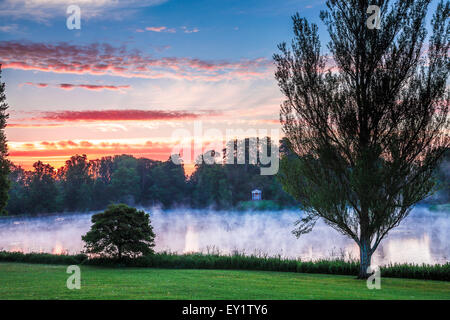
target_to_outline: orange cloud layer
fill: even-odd
[[[69,140],[53,142],[45,141],[29,143],[25,143],[14,147],[10,147],[9,158],[14,164],[19,165],[28,170],[32,169],[33,163],[39,160],[45,163],[49,163],[56,168],[63,166],[66,160],[76,154],[86,154],[90,160],[98,159],[105,156],[109,156],[125,154],[132,155],[138,158],[146,158],[163,161],[168,160],[173,150],[173,145],[170,143],[165,143],[148,141],[142,144],[121,143],[107,142],[94,143],[89,141],[81,141],[77,142]],[[185,167],[186,174],[190,175],[194,170],[195,164],[186,164]]]
[[[81,141],[77,142],[68,140],[66,141],[45,141],[29,143],[25,143],[20,145],[16,144],[10,146],[9,155],[10,160],[16,163],[16,161],[20,163],[26,158],[44,160],[50,158],[54,158],[69,157],[75,154],[83,154],[99,156],[113,155],[118,154],[130,154],[138,156],[147,156],[157,160],[164,160],[169,157],[173,148],[171,144],[148,141],[142,144],[132,144],[112,142],[100,142],[96,143],[88,141]]]
[[[64,125],[60,124],[33,124],[15,123],[8,123],[7,126],[9,128],[48,128],[61,127]]]

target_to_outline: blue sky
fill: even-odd
[[[12,161],[28,167],[39,158],[58,166],[74,153],[86,153],[92,158],[110,154],[125,153],[165,160],[171,151],[169,141],[176,129],[183,128],[192,132],[193,121],[202,121],[205,128],[214,128],[223,132],[227,129],[280,129],[278,114],[282,97],[274,80],[272,56],[277,50],[277,44],[292,39],[291,16],[297,12],[312,22],[318,22],[324,53],[328,39],[327,32],[319,18],[319,11],[325,8],[325,1],[295,0],[101,0],[0,0],[0,60],[3,64],[3,79],[7,84],[7,94],[11,117],[7,131]],[[81,10],[81,30],[68,30],[66,26],[66,9],[71,4],[78,4]],[[208,140],[222,139],[216,135]],[[434,11],[436,0],[429,10]]]
[[[36,17],[31,13],[27,16],[24,12],[19,16],[2,17],[3,26],[18,25],[12,32],[2,32],[1,36],[2,40],[28,39],[35,41],[68,41],[77,43],[106,42],[117,45],[125,45],[147,51],[155,51],[154,55],[162,55],[155,48],[171,47],[163,53],[178,56],[194,56],[199,58],[222,59],[262,56],[270,57],[276,48],[276,44],[287,37],[291,30],[290,16],[298,11],[313,21],[319,22],[318,16],[319,10],[323,8],[323,1],[287,0],[282,1],[254,0],[167,0],[158,5],[130,9],[121,7],[115,9],[114,6],[91,10],[89,6],[85,9],[81,3],[82,29],[78,31],[69,30],[65,27],[66,21],[65,4],[47,7],[49,17],[41,18]],[[150,26],[165,26],[169,29],[176,29],[176,33],[164,32],[149,32],[137,33],[136,29],[143,29]],[[194,33],[184,33],[183,27],[193,31],[196,27],[199,31]],[[91,17],[92,11],[99,11],[99,16]],[[77,3],[75,0],[66,3]]]

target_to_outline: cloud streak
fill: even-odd
[[[185,26],[181,27],[181,29],[182,29],[184,33],[196,33],[200,31],[199,29],[195,27],[196,28],[189,29]]]
[[[40,88],[45,88],[49,86],[47,83],[36,83],[30,82],[26,82],[19,86],[25,85],[32,86]]]
[[[31,42],[9,41],[2,41],[0,45],[0,63],[6,68],[25,70],[33,70],[47,72],[69,74],[111,75],[129,78],[133,77],[153,79],[163,78],[193,80],[212,81],[242,79],[267,78],[272,77],[272,62],[264,58],[244,59],[237,61],[210,61],[185,57],[169,57],[155,58],[143,54],[139,51],[129,51],[124,47],[114,47],[108,44],[94,43],[90,45],[76,45],[65,43],[52,44]]]
[[[145,30],[155,32],[161,33],[160,32],[176,33],[176,30],[173,28],[168,28],[164,26],[159,26],[161,27],[146,27]]]
[[[157,27],[155,26],[151,26],[153,27],[145,27],[145,29],[142,29],[140,28],[135,31],[141,33],[147,31],[155,32],[159,33],[163,32],[168,33],[177,33],[176,28],[169,28],[165,26],[161,26]],[[187,33],[196,33],[200,31],[199,28],[195,27],[191,29],[185,26],[183,26],[180,28],[182,32]]]
[[[112,90],[116,91],[119,90],[123,90],[131,88],[131,86],[129,85],[118,85],[120,86],[112,85],[104,85],[82,84],[75,84],[63,83],[55,85],[53,85],[45,83],[40,83],[26,82],[22,84],[36,87],[41,88],[45,88],[50,86],[54,86],[58,88],[67,90],[71,90],[75,88],[80,88],[84,89],[97,91],[106,90]]]
[[[27,129],[34,128],[50,128],[61,127],[64,125],[60,124],[35,124],[17,123],[8,123],[7,126],[7,128],[19,128],[23,129],[23,128]]]
[[[107,16],[117,18],[129,13],[128,9],[132,10],[142,7],[156,6],[167,2],[168,0],[82,0],[75,1],[71,0],[3,0],[0,4],[0,16],[5,17],[12,17],[16,19],[21,19],[37,21],[43,23],[47,23],[53,18],[66,15],[66,8],[72,4],[78,4],[82,9],[82,14],[83,18],[93,19],[91,18],[103,19]],[[115,14],[119,11],[119,15]]]
[[[8,25],[0,26],[0,32],[9,33],[17,32],[18,30],[18,25],[16,24],[10,24],[12,25]]]
[[[91,141],[85,140],[81,141],[65,140],[59,141],[39,141],[10,145],[9,157],[14,163],[24,165],[29,168],[36,159],[40,159],[47,162],[54,163],[60,163],[62,158],[66,159],[75,154],[86,154],[92,159],[104,156],[123,154],[128,154],[140,157],[148,157],[157,160],[167,160],[173,149],[173,145],[169,143],[147,141],[142,143],[136,143],[100,141]]]
[[[187,111],[146,110],[126,109],[124,110],[95,110],[73,111],[55,111],[41,112],[39,116],[26,119],[21,119],[21,121],[38,121],[61,122],[96,122],[129,121],[160,121],[164,120],[168,121],[179,120],[196,119],[205,116],[212,116],[220,114],[214,111],[193,112]]]
[[[101,85],[81,84],[70,84],[65,83],[57,85],[59,88],[69,90],[76,88],[81,88],[89,90],[93,90],[97,91],[106,89],[107,90],[119,90],[128,89],[131,87],[128,85],[123,85],[119,86],[111,85]]]
[[[167,29],[167,27],[163,26],[159,27],[146,27],[145,30],[150,31],[157,32],[161,32]]]

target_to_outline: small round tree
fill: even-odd
[[[123,257],[135,257],[139,255],[145,255],[153,253],[154,241],[155,234],[151,225],[149,215],[144,212],[128,206],[124,204],[119,204],[115,205],[110,205],[104,212],[93,215],[91,230],[84,235],[82,239],[85,243],[85,253],[99,254],[103,256],[115,257],[120,259]]]

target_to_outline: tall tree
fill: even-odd
[[[34,172],[30,175],[28,185],[28,199],[23,199],[28,202],[30,212],[34,213],[57,212],[59,208],[57,199],[58,197],[58,190],[56,186],[56,180],[55,182],[56,173],[54,169],[51,165],[42,163],[41,160],[33,164]]]
[[[111,180],[110,191],[116,202],[118,201],[124,203],[131,204],[135,203],[139,194],[139,177],[137,173],[137,159],[132,156],[128,155],[123,155],[119,156],[114,156],[114,171],[111,176]]]
[[[225,167],[222,165],[217,163],[209,164],[204,161],[205,158],[211,159],[218,158],[219,154],[215,150],[211,150],[200,156],[195,166],[196,169],[190,178],[190,182],[192,186],[192,195],[191,200],[194,207],[201,207],[214,206],[217,208],[225,208],[231,206],[232,202],[232,181],[227,178]]]
[[[155,183],[155,180],[153,176],[153,169],[159,165],[160,165],[160,161],[157,161],[144,158],[139,158],[137,165],[137,171],[139,178],[139,202],[144,205],[150,205],[153,197],[152,193],[150,191],[152,187]]]
[[[65,208],[71,211],[78,210],[85,210],[90,209],[92,197],[92,180],[90,166],[92,164],[88,162],[86,155],[74,155],[66,163],[62,173],[63,177],[62,185]]]
[[[0,215],[5,214],[5,210],[9,197],[8,193],[10,186],[9,174],[10,170],[10,163],[7,158],[8,154],[7,142],[5,133],[6,123],[9,116],[7,112],[8,107],[9,107],[6,101],[5,87],[5,83],[1,81],[1,63],[0,65]]]
[[[183,163],[182,165],[174,164],[170,157],[167,161],[160,163],[152,169],[152,175],[154,179],[154,183],[148,191],[157,202],[160,202],[164,207],[168,207],[186,202],[188,197],[186,179]]]
[[[11,182],[11,186],[9,192],[9,197],[7,206],[7,210],[8,214],[15,215],[20,214],[29,213],[28,189],[28,185],[30,172],[25,170],[19,166],[12,164],[11,167],[11,172],[9,178]]]
[[[431,0],[370,0],[327,0],[327,10],[321,12],[321,19],[326,24],[331,39],[328,46],[332,60],[323,55],[318,34],[318,26],[297,15],[293,17],[295,37],[290,48],[284,43],[279,45],[280,53],[274,55],[277,68],[275,76],[286,99],[281,106],[281,119],[291,152],[297,154],[282,157],[282,170],[290,170],[280,176],[286,190],[302,203],[304,214],[294,233],[299,236],[310,231],[319,218],[356,242],[360,249],[360,278],[367,278],[372,255],[388,232],[400,224],[415,204],[429,196],[435,186],[433,171],[449,143],[449,91],[446,85],[449,73],[450,3],[440,1],[432,20],[429,44],[425,45],[427,30],[425,25],[427,10]],[[380,29],[370,28],[368,8],[375,3],[380,9]]]

